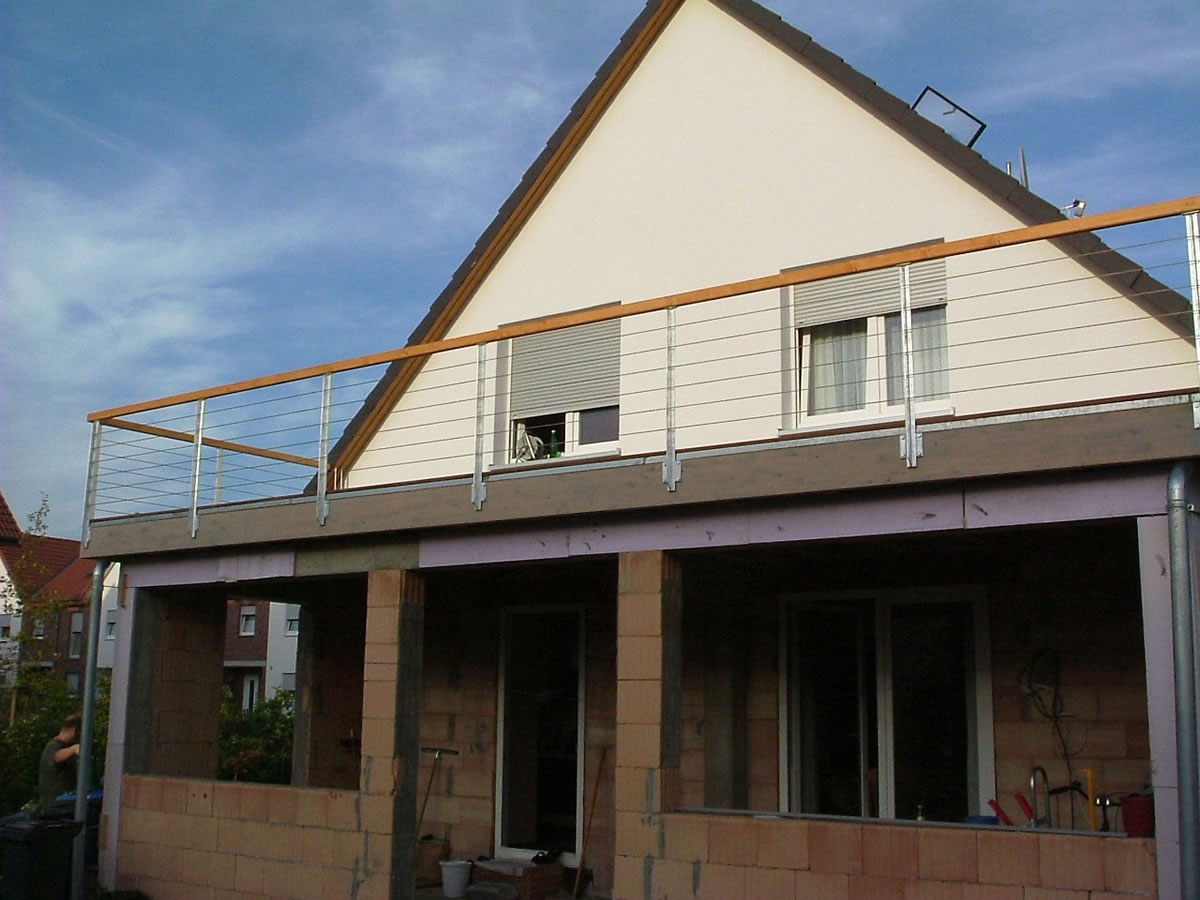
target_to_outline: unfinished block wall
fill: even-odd
[[[613,900],[698,897],[731,900],[795,897],[847,900],[870,898],[976,898],[994,900],[1130,900],[1157,896],[1154,841],[926,825],[903,825],[707,815],[668,814],[657,820],[644,819],[619,834],[622,841]]]
[[[307,763],[306,785],[353,790],[358,789],[362,730],[364,675],[364,636],[366,625],[366,605],[361,595],[328,597],[304,603],[306,634],[303,641],[305,659],[298,662],[298,670],[303,672],[298,706],[307,717],[306,751]]]
[[[991,605],[997,799],[1015,819],[1021,813],[1014,794],[1030,795],[1029,777],[1034,766],[1045,767],[1051,786],[1065,785],[1069,777],[1064,741],[1075,780],[1084,781],[1083,768],[1094,771],[1096,793],[1120,796],[1141,790],[1151,777],[1145,666],[1140,608],[1135,594],[1121,589],[1120,579],[1089,578],[1078,572],[1082,580],[1068,585],[1051,576],[1036,584],[1001,585],[993,589]],[[1066,795],[1051,802],[1055,827],[1086,829],[1091,826],[1081,797],[1076,804],[1074,822]],[[1054,709],[1056,693],[1062,705],[1058,726],[1043,713]],[[1115,830],[1124,828],[1117,808],[1110,809],[1110,822]]]
[[[779,743],[778,720],[779,687],[778,648],[779,606],[776,592],[750,590],[744,581],[690,580],[685,565],[683,615],[683,702],[680,806],[688,808],[779,810]]]
[[[218,764],[219,711],[222,697],[225,606],[223,601],[212,597],[198,597],[186,595],[162,595],[144,607],[144,614],[154,620],[144,632],[154,634],[155,639],[138,648],[138,652],[152,657],[152,683],[146,687],[149,691],[149,733],[139,737],[148,740],[147,771],[155,774],[210,778],[215,776]]]
[[[387,873],[391,843],[391,798],[349,792],[152,777],[124,776],[117,890],[139,890],[156,900],[192,900],[199,897],[276,897],[303,900],[331,900],[354,896],[360,900],[383,900],[388,897]]]
[[[421,697],[421,747],[453,749],[458,756],[443,756],[432,781],[434,754],[422,753],[417,783],[421,801],[429,787],[429,800],[419,833],[448,838],[453,856],[463,858],[496,853],[495,816],[501,611],[507,606],[534,599],[580,603],[584,605],[585,695],[584,811],[590,811],[602,749],[606,751],[586,858],[597,888],[606,889],[612,884],[614,755],[616,703],[615,660],[615,609],[612,565],[560,566],[536,572],[523,569],[471,574],[429,575]]]

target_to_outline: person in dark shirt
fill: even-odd
[[[75,791],[77,774],[77,759],[80,752],[79,740],[80,716],[73,714],[65,718],[58,734],[47,742],[41,754],[38,773],[39,804],[43,812],[50,809],[59,795]]]

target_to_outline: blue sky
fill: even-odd
[[[21,520],[48,494],[54,534],[79,534],[90,410],[401,345],[643,4],[636,0],[420,0],[336,3],[166,1],[151,3],[8,3],[0,14],[0,485]],[[1034,190],[1060,206],[1082,196],[1093,213],[1200,192],[1200,7],[1192,0],[1003,0],[982,4],[927,0],[841,0],[837,5],[775,0],[767,5],[907,102],[929,83],[989,123],[976,148],[1000,167],[1025,146]]]

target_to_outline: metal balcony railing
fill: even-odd
[[[894,431],[898,466],[919,466],[925,429],[969,426],[998,417],[1061,414],[1107,404],[1192,402],[1200,425],[1197,297],[1200,293],[1200,197],[788,270],[762,277],[629,303],[609,305],[93,413],[83,540],[95,521],[147,515],[181,518],[194,537],[206,511],[234,504],[309,501],[324,524],[331,492],[463,484],[463,502],[483,506],[489,480],[553,473],[565,466],[617,465],[662,458],[664,490],[674,490],[689,454],[733,452],[790,441],[840,441]],[[396,400],[380,384],[407,384]],[[1106,229],[1107,247],[1090,235]]]

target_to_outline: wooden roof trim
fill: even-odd
[[[90,413],[88,421],[109,423],[113,418],[189,402],[387,363],[427,357],[437,353],[580,325],[626,317],[761,291],[799,285],[855,273],[874,271],[903,264],[962,255],[983,250],[996,249],[1170,217],[1200,209],[1200,194],[1173,200],[1079,218],[1068,219],[934,244],[925,244],[829,262],[823,262],[754,278],[622,304],[608,304],[458,337],[426,342],[392,350]]]
[[[685,0],[663,0],[637,32],[628,48],[590,99],[548,161],[538,172],[510,215],[506,217],[496,233],[470,269],[464,280],[421,337],[420,341],[437,340],[445,334],[528,220],[675,13]],[[347,443],[335,455],[331,468],[344,468],[352,466],[420,370],[420,364],[406,366],[372,402],[365,418],[358,424]]]

